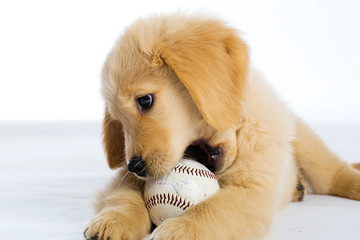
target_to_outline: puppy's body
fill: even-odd
[[[160,176],[168,171],[188,152],[189,146],[199,145],[194,149],[203,149],[201,154],[195,154],[206,164],[211,163],[221,185],[220,193],[193,207],[181,217],[169,219],[153,232],[154,239],[262,239],[268,231],[275,212],[294,197],[299,175],[303,175],[315,192],[321,194],[331,194],[360,200],[360,174],[330,152],[318,137],[280,101],[258,72],[249,70],[247,48],[235,31],[217,20],[201,17],[175,15],[155,17],[138,21],[131,26],[117,42],[104,65],[103,78],[103,93],[106,104],[104,124],[104,142],[110,168],[121,167],[118,178],[99,196],[98,213],[89,223],[85,234],[88,239],[95,235],[100,239],[141,239],[149,232],[151,224],[142,196],[143,181],[127,171],[126,163],[141,160],[145,168],[138,173],[142,178]],[[139,105],[139,99],[150,94],[153,105],[146,109]]]

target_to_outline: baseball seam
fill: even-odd
[[[183,198],[179,196],[168,193],[169,194],[163,193],[161,194],[156,194],[147,199],[147,200],[145,203],[146,209],[147,207],[148,212],[150,212],[151,208],[157,205],[162,204],[166,204],[174,206],[179,208],[185,211],[187,209],[193,205],[190,202]]]
[[[191,167],[183,165],[178,164],[171,170],[179,173],[186,173],[193,176],[198,176],[213,179],[217,179],[216,175],[209,171],[208,171],[201,169],[195,169]]]

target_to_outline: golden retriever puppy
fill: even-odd
[[[119,168],[118,176],[107,189],[99,195],[96,216],[89,221],[84,234],[86,239],[142,239],[151,231],[151,223],[142,195],[144,180],[160,176],[169,171],[185,155],[190,156],[205,165],[217,175],[221,189],[217,194],[190,209],[182,216],[169,219],[153,231],[151,237],[156,240],[187,239],[262,239],[269,231],[274,214],[286,203],[293,199],[301,201],[304,188],[299,177],[303,177],[316,194],[330,194],[360,200],[360,172],[341,160],[329,150],[305,123],[295,116],[264,81],[262,76],[249,66],[248,48],[237,32],[220,21],[209,17],[176,14],[156,16],[139,20],[129,27],[117,41],[107,58],[102,71],[102,91],[106,106],[103,127],[103,139],[109,167],[113,169]]]

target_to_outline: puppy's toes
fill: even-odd
[[[89,240],[98,240],[98,235],[96,234],[90,237],[91,234],[86,230],[88,229],[86,229],[83,234],[84,235],[84,239]]]
[[[93,218],[89,221],[85,228],[84,234],[85,240],[104,240],[129,239],[142,239],[146,236],[150,229],[150,219],[135,219],[128,214],[122,212],[116,209],[110,209],[105,209],[99,213]]]
[[[207,239],[210,238],[204,234],[203,229],[199,227],[198,223],[193,220],[189,218],[183,217],[177,217],[168,219],[164,222],[158,227],[154,230],[150,237],[151,240],[167,240],[171,239],[184,240]]]
[[[294,192],[292,201],[294,202],[298,202],[303,201],[305,195],[306,189],[306,187],[305,182],[301,176],[299,176],[298,179],[298,183],[297,183],[295,192]]]

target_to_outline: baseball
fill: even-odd
[[[220,188],[216,176],[203,165],[193,160],[187,159],[182,159],[169,173],[160,178],[152,179],[147,180],[145,184],[144,193],[145,204],[153,223],[158,226],[168,218],[179,216],[188,210],[192,206],[202,201],[216,193]]]

